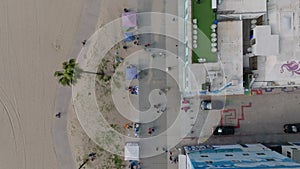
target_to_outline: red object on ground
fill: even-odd
[[[252,89],[251,92],[252,96],[254,94],[258,95],[262,95],[263,94],[262,90],[258,89]]]
[[[186,113],[188,109],[189,111],[190,107],[186,106],[181,108],[181,109],[185,111]]]
[[[189,103],[189,100],[184,100],[181,102],[185,104]]]

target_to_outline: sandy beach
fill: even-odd
[[[69,138],[74,160],[76,165],[78,166],[87,158],[87,154],[93,152],[97,153],[97,157],[95,161],[91,161],[86,165],[86,169],[106,168],[108,169],[119,168],[115,161],[122,161],[121,166],[125,168],[128,168],[128,163],[124,161],[124,157],[117,156],[117,157],[110,153],[99,147],[89,138],[80,125],[74,110],[70,110],[69,114],[68,127],[68,132]],[[121,1],[117,0],[112,0],[108,1],[106,0],[101,2],[100,12],[97,27],[100,28],[104,25],[120,17],[122,13],[124,8],[128,8],[132,10],[136,10],[141,7],[143,11],[138,11],[136,12],[151,11],[160,11],[164,10],[161,0],[155,0],[150,2],[146,0],[142,1],[130,0],[125,0]],[[111,108],[107,113],[103,113],[103,115],[106,119],[108,123],[116,127],[115,129],[119,132],[127,135],[131,132],[124,129],[125,124],[130,121],[119,115],[115,115],[119,112],[114,108]],[[126,50],[120,49],[119,45],[116,45],[114,49],[107,53],[106,58],[111,61],[108,63],[113,63],[114,54],[117,48],[120,57],[124,57],[136,50],[142,50],[140,49],[134,49],[137,47],[131,47]],[[103,107],[105,105],[110,105],[111,98],[105,96],[104,90],[100,90],[101,87],[96,87],[96,92],[98,96],[102,96],[104,97],[97,98],[99,107]],[[100,102],[102,99],[105,103]]]
[[[0,168],[17,169],[60,169],[58,153],[56,149],[53,133],[55,121],[60,119],[55,118],[55,104],[59,96],[61,88],[53,76],[54,71],[61,69],[61,63],[69,58],[75,47],[80,44],[78,33],[84,17],[81,16],[86,4],[96,0],[89,0],[85,1],[81,0],[76,1],[70,0],[47,0],[43,1],[31,0],[27,1],[7,0],[0,1],[0,56],[1,60],[0,65],[0,117],[1,122],[0,155]],[[90,151],[99,151],[105,153],[90,140],[83,131],[76,118],[76,114],[73,111],[72,105],[67,104],[65,107],[71,109],[68,113],[68,132],[71,147],[75,164],[80,164],[84,155]],[[92,29],[96,30],[107,23],[120,17],[123,9],[124,8],[136,9],[138,5],[136,0],[102,0],[97,23]],[[99,167],[100,159],[92,165],[86,166],[89,168]],[[109,153],[104,159],[112,156]],[[67,132],[66,128],[65,130],[61,132]],[[108,161],[107,165],[112,162]]]
[[[19,169],[59,169],[59,165],[53,139],[53,120],[60,120],[55,117],[55,102],[60,87],[53,75],[54,71],[60,69],[61,63],[69,57],[79,29],[82,12],[86,2],[82,0],[77,1],[67,0],[37,1],[33,0],[27,1],[5,0],[0,2],[0,53],[1,51],[0,74],[1,127],[0,150],[0,168]],[[119,17],[123,8],[128,2],[134,5],[133,1],[112,2],[107,0],[101,2],[102,9],[99,12],[100,16],[95,30],[110,21]],[[77,139],[73,140],[71,147],[77,146],[84,146],[87,142],[80,143],[80,140],[86,136],[82,132]],[[83,152],[73,150],[74,156]],[[77,116],[71,113],[69,119],[73,119]]]
[[[95,161],[91,162],[86,165],[86,169],[102,168],[106,168],[110,169],[119,168],[118,166],[127,165],[125,161],[123,161],[123,157],[114,156],[114,155],[106,151],[100,147],[95,144],[86,134],[82,128],[80,124],[74,111],[73,107],[70,107],[70,111],[68,113],[68,134],[70,146],[72,150],[73,158],[77,167],[83,162],[86,157],[88,153],[94,152],[97,153],[97,157]],[[120,17],[122,13],[124,8],[128,8],[136,10],[137,6],[137,1],[133,0],[126,0],[122,1],[116,0],[105,0],[101,2],[101,6],[99,12],[99,16],[95,30],[95,31],[100,28],[104,25]],[[119,115],[109,117],[112,123],[120,123],[120,125],[115,126],[120,129],[124,129],[122,123],[126,123],[128,121]],[[126,50],[119,50],[120,56],[126,55]],[[114,50],[108,53],[109,57],[113,57]],[[119,165],[115,163],[116,161],[115,159],[122,161]],[[98,91],[98,94],[103,95],[105,94]],[[111,100],[110,96],[107,99]]]
[[[1,103],[0,108],[1,131],[0,146],[0,168],[15,169],[59,169],[53,141],[52,128],[53,120],[59,120],[54,118],[54,105],[55,99],[59,85],[53,76],[53,72],[61,67],[61,63],[68,58],[77,31],[84,0],[75,1],[71,0],[48,0],[43,1],[31,0],[27,1],[9,0],[4,0],[0,2],[0,73],[0,99]]]

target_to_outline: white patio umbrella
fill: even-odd
[[[211,48],[211,52],[215,53],[216,51],[217,53],[217,48],[213,47],[215,48]]]
[[[216,47],[217,45],[217,43],[211,43],[212,48],[213,47]]]
[[[197,19],[193,19],[193,24],[197,24]]]
[[[216,24],[212,24],[211,27],[211,29],[216,29],[217,25]]]

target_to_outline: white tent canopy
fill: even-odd
[[[125,160],[139,160],[139,144],[136,142],[129,142],[125,144]]]

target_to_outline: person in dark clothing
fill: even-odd
[[[83,46],[85,45],[87,40],[84,40],[81,42]]]
[[[58,112],[55,116],[58,118],[62,117],[61,116],[61,112]]]

